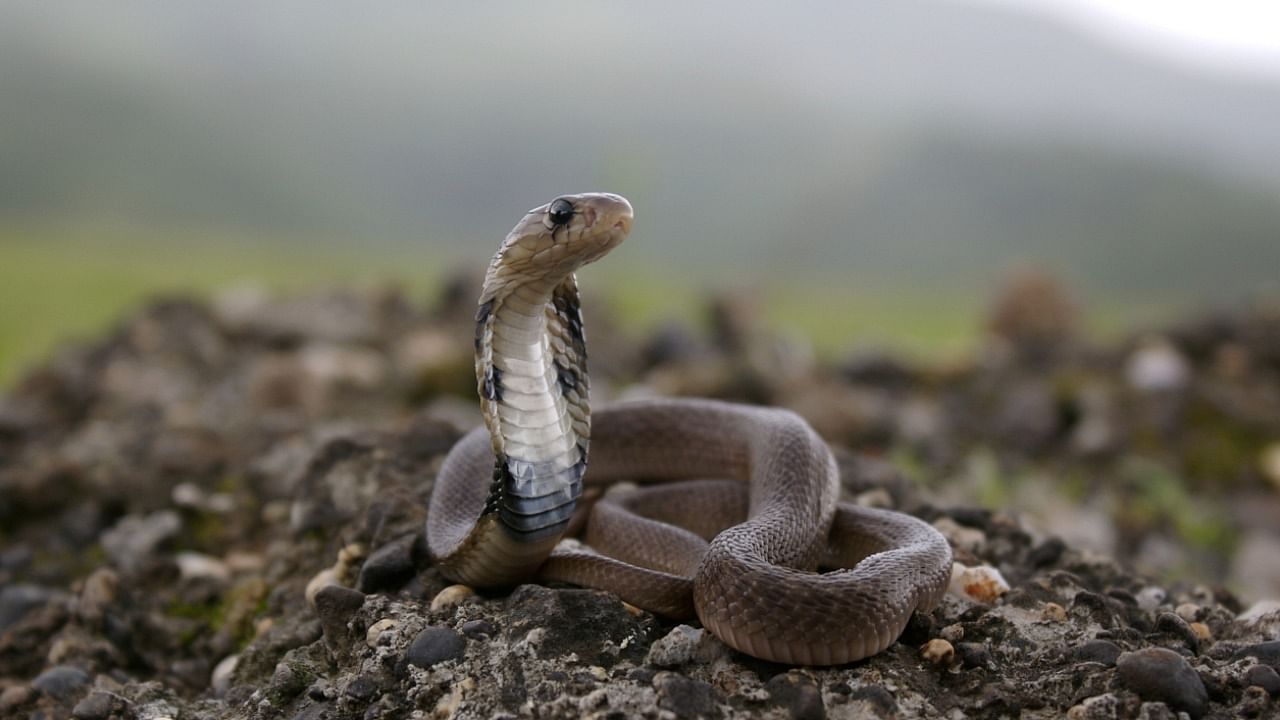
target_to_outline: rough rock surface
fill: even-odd
[[[944,530],[964,566],[993,568],[1010,588],[989,604],[953,593],[934,614],[915,618],[900,641],[875,658],[834,668],[792,668],[732,652],[703,629],[636,612],[608,594],[574,587],[529,585],[471,594],[447,587],[421,548],[426,502],[443,454],[475,417],[467,313],[447,307],[425,314],[395,293],[339,293],[277,301],[237,294],[208,305],[186,299],[155,302],[100,342],[68,350],[28,375],[0,404],[0,717],[155,718],[739,718],[1039,718],[1276,717],[1280,712],[1280,606],[1259,605],[1254,613],[1216,583],[1153,581],[999,509],[978,508],[976,494],[1000,509],[1010,471],[1101,478],[1124,492],[1145,493],[1175,470],[1193,481],[1218,472],[1236,497],[1253,499],[1237,520],[1266,535],[1277,492],[1254,454],[1280,439],[1280,321],[1266,314],[1220,317],[1167,330],[1160,340],[1101,350],[1081,347],[1069,332],[999,317],[992,346],[971,366],[928,370],[868,352],[828,369],[783,344],[754,339],[749,316],[721,304],[713,341],[666,328],[640,351],[589,317],[599,388],[630,386],[784,404],[803,412],[837,447],[847,499],[914,512]],[[1107,518],[1120,546],[1168,553],[1167,526],[1188,521],[1166,506],[1164,515]]]

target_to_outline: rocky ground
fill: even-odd
[[[713,303],[707,334],[671,326],[638,343],[616,333],[608,317],[588,317],[597,398],[653,393],[702,395],[787,405],[804,414],[836,446],[848,500],[916,512],[945,532],[962,566],[997,569],[996,587],[958,588],[931,616],[918,616],[898,643],[875,658],[836,668],[790,668],[736,654],[703,630],[634,611],[607,594],[569,587],[525,586],[477,595],[447,587],[424,553],[421,531],[435,471],[462,430],[477,423],[468,337],[473,287],[463,280],[427,312],[395,292],[339,292],[282,300],[236,291],[208,303],[177,299],[146,306],[104,340],[68,350],[26,376],[0,404],[0,716],[55,718],[765,717],[790,718],[1175,718],[1280,717],[1280,603],[1280,522],[1280,314],[1259,309],[1207,316],[1100,349],[1077,340],[1070,306],[1049,280],[1029,275],[1014,281],[993,309],[983,350],[971,361],[932,368],[865,351],[832,365],[757,329],[749,302],[729,297]],[[1147,579],[1127,568],[1130,561],[1199,580]],[[1086,548],[1092,539],[1125,563]],[[1040,516],[1008,510],[1039,505]]]

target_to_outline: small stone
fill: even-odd
[[[1280,670],[1280,640],[1252,644],[1243,648],[1236,653],[1236,658],[1245,657],[1254,657],[1260,662],[1270,666],[1274,669]]]
[[[405,658],[410,664],[423,668],[428,668],[438,663],[463,657],[466,644],[465,638],[450,628],[430,626],[419,633],[407,650]]]
[[[813,679],[802,673],[794,671],[773,676],[765,685],[765,689],[769,694],[769,704],[785,709],[793,720],[825,720],[826,714],[821,692]]]
[[[1119,711],[1123,704],[1114,694],[1106,693],[1086,699],[1079,704],[1069,709],[1067,714],[1068,720],[1116,720],[1119,716]]]
[[[1042,568],[1056,563],[1067,549],[1066,541],[1054,535],[1032,549],[1027,558],[1028,562],[1035,568]]]
[[[1065,622],[1067,618],[1067,612],[1065,608],[1059,604],[1054,602],[1046,602],[1042,610],[1041,616],[1043,620],[1053,622]]]
[[[991,654],[987,647],[983,643],[965,642],[955,644],[956,651],[963,666],[973,668],[981,668],[988,667],[992,660]]]
[[[965,526],[946,516],[942,516],[934,522],[933,526],[949,540],[953,546],[967,551],[972,554],[979,555],[987,540],[986,534],[980,529]]]
[[[372,624],[366,631],[366,643],[368,647],[373,648],[378,646],[384,633],[391,633],[399,626],[399,622],[391,618],[383,618]]]
[[[1143,392],[1166,392],[1179,390],[1187,384],[1190,376],[1190,367],[1188,362],[1172,343],[1161,337],[1146,338],[1129,358],[1125,369],[1126,377],[1131,387]]]
[[[158,549],[182,530],[182,520],[176,511],[162,510],[146,515],[127,515],[101,535],[100,541],[105,552],[118,568],[130,572],[139,570],[152,560]]]
[[[1245,673],[1244,680],[1246,685],[1262,687],[1270,696],[1280,696],[1280,673],[1270,666],[1260,664],[1251,666]]]
[[[463,634],[469,638],[476,639],[491,637],[497,633],[497,627],[487,619],[481,618],[467,621],[463,623],[460,629]]]
[[[1263,688],[1256,686],[1249,686],[1244,689],[1241,700],[1237,708],[1240,717],[1248,717],[1269,718],[1273,716],[1268,714],[1272,704],[1269,695]]]
[[[366,593],[399,589],[415,575],[416,568],[413,556],[413,547],[416,539],[416,535],[406,535],[382,546],[368,556],[360,570],[357,588]]]
[[[347,686],[345,690],[345,695],[361,702],[368,702],[374,699],[381,692],[378,684],[372,677],[365,675],[361,675],[353,679]]]
[[[76,704],[72,711],[72,717],[78,720],[107,720],[114,713],[123,707],[124,703],[114,694],[108,692],[94,691]]]
[[[1200,643],[1199,638],[1186,621],[1176,614],[1169,612],[1162,612],[1157,614],[1155,626],[1158,631],[1170,634],[1178,638],[1193,651],[1198,651]]]
[[[216,697],[224,697],[231,684],[232,678],[240,658],[239,654],[231,654],[221,660],[214,668],[210,677],[210,687]]]
[[[42,606],[58,597],[58,593],[50,589],[34,585],[28,585],[22,584],[0,588],[0,631],[21,620],[28,612]]]
[[[454,607],[460,604],[467,599],[475,595],[474,589],[468,586],[459,584],[455,584],[447,587],[442,590],[432,599],[430,607],[431,611],[438,611]]]
[[[1213,636],[1211,628],[1204,623],[1198,622],[1191,622],[1189,627],[1202,645],[1209,643],[1213,641]]]
[[[1163,605],[1167,598],[1167,592],[1161,588],[1154,586],[1148,586],[1139,591],[1135,597],[1140,608],[1149,612],[1153,612]]]
[[[952,574],[949,591],[956,594],[984,604],[992,604],[1009,590],[1010,586],[997,569],[990,566],[967,567],[958,562],[952,564]]]
[[[85,579],[80,594],[78,613],[82,620],[91,625],[96,625],[104,620],[109,609],[115,602],[119,593],[119,576],[113,569],[103,567],[96,570]]]
[[[178,568],[180,575],[184,580],[201,579],[207,579],[222,583],[228,583],[231,578],[231,572],[227,565],[219,559],[208,555],[192,552],[180,552],[175,555],[174,561]]]
[[[32,688],[27,685],[14,685],[6,688],[0,692],[0,712],[7,714],[19,707],[26,704],[31,701],[35,694]]]
[[[714,688],[706,682],[691,679],[669,671],[663,671],[654,676],[653,684],[657,692],[659,708],[673,712],[677,718],[718,718],[723,715],[718,703],[720,699]]]
[[[1177,616],[1189,623],[1196,621],[1200,608],[1199,606],[1193,603],[1181,603],[1176,607],[1174,611]]]
[[[963,624],[959,623],[953,623],[942,628],[939,633],[942,638],[953,643],[958,642],[963,639],[965,634]]]
[[[1181,655],[1165,648],[1145,648],[1140,650],[1121,654],[1116,663],[1119,680],[1128,688],[1145,700],[1163,702],[1174,709],[1187,712],[1193,719],[1201,717],[1208,711],[1207,691],[1200,677]]]
[[[305,597],[309,605],[314,608],[316,595],[319,591],[325,587],[338,584],[337,574],[333,568],[327,568],[317,573],[308,583],[305,589]]]
[[[320,589],[316,594],[314,604],[326,640],[332,644],[347,636],[348,631],[347,626],[349,620],[364,604],[366,596],[359,591],[337,585],[329,585]]]
[[[1122,651],[1115,643],[1101,639],[1096,639],[1085,642],[1070,649],[1067,654],[1069,660],[1073,662],[1091,662],[1098,663],[1108,666],[1114,666]]]
[[[668,634],[654,642],[651,646],[647,657],[646,662],[657,667],[676,667],[693,661],[696,655],[698,646],[704,631],[687,625],[681,624],[672,629]]]
[[[946,667],[951,665],[955,658],[955,650],[953,645],[945,639],[936,638],[929,641],[921,647],[920,653],[922,658],[935,665]]]
[[[88,685],[91,677],[84,671],[76,667],[63,665],[54,667],[45,671],[32,680],[31,685],[43,694],[63,702],[68,702],[77,697]]]

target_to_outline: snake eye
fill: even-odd
[[[561,198],[553,201],[547,211],[547,216],[553,226],[561,226],[567,224],[571,219],[574,213],[573,205],[567,200]]]

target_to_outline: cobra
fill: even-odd
[[[655,399],[614,405],[591,413],[587,356],[575,271],[617,247],[632,230],[633,212],[629,201],[612,193],[565,195],[528,212],[510,232],[488,266],[476,320],[475,353],[483,426],[464,436],[448,453],[432,491],[426,527],[429,550],[444,577],[473,586],[508,586],[534,578],[556,579],[614,592],[627,603],[671,617],[696,617],[727,645],[753,656],[781,663],[823,665],[850,662],[880,652],[894,642],[915,610],[930,611],[940,602],[949,580],[951,553],[947,541],[930,525],[906,514],[839,503],[838,469],[829,448],[807,423],[791,411],[698,399]],[[586,549],[559,543],[571,524],[584,487],[615,487],[593,506],[586,524]]]

